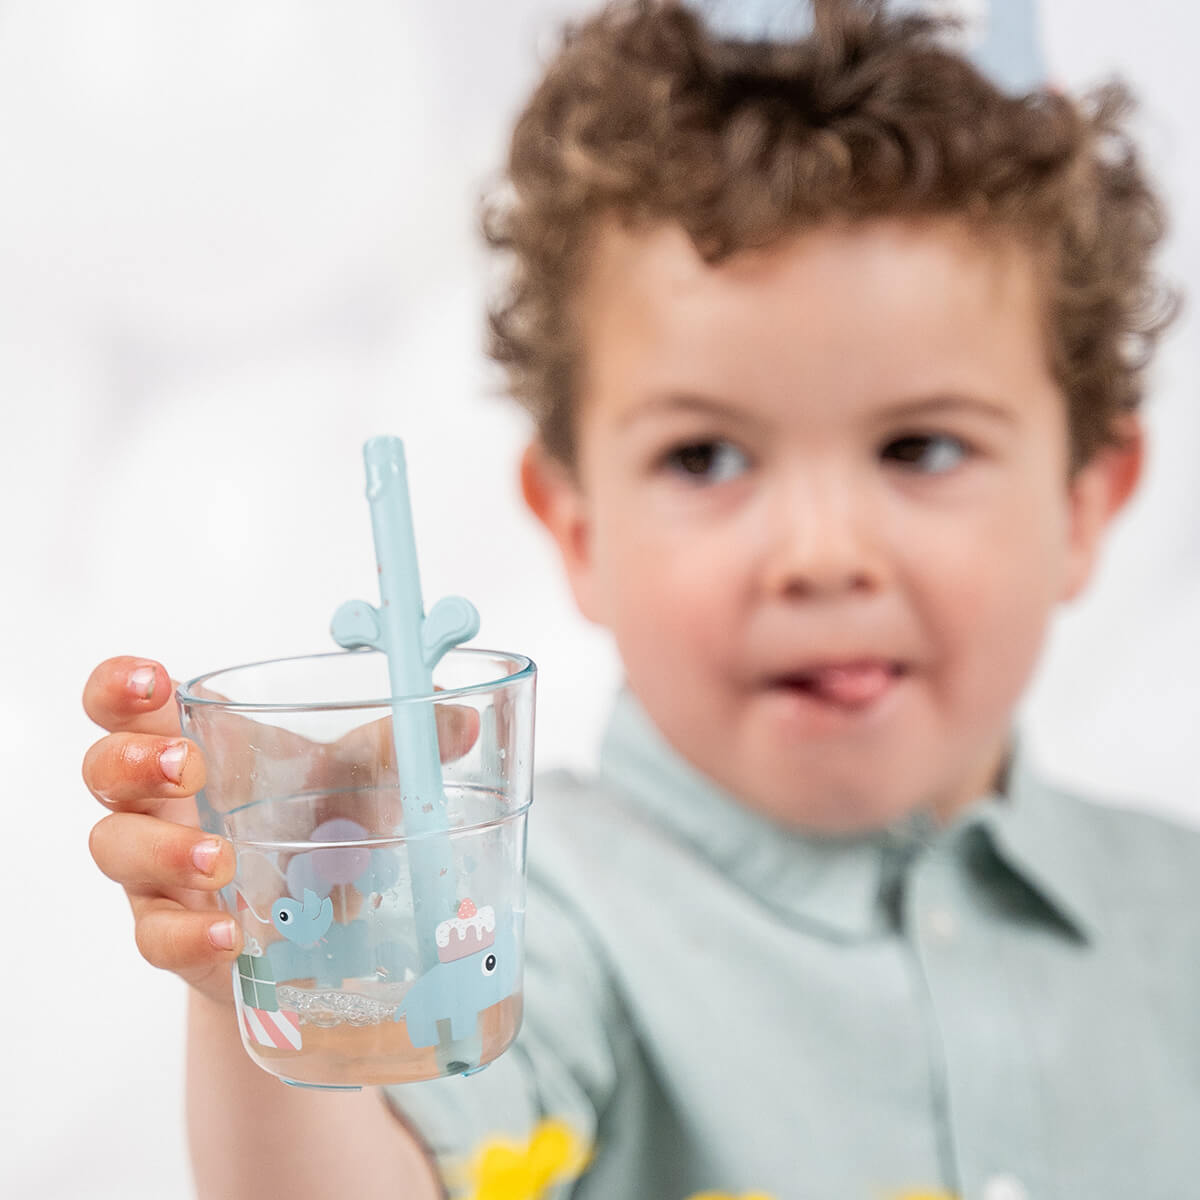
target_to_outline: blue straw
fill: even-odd
[[[363,601],[347,601],[335,613],[330,630],[338,643],[348,649],[374,648],[387,656],[396,770],[402,793],[405,835],[421,835],[408,847],[418,952],[424,971],[438,964],[435,930],[438,923],[455,915],[456,886],[434,708],[430,703],[405,703],[403,698],[429,696],[434,692],[432,669],[450,648],[476,635],[480,621],[475,607],[462,597],[442,598],[426,617],[423,608],[403,445],[399,438],[383,436],[370,439],[364,447],[367,486],[379,578],[380,604],[377,608]]]

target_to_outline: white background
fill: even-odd
[[[543,765],[587,762],[618,672],[605,638],[575,617],[546,542],[520,510],[513,465],[526,431],[481,355],[484,260],[474,235],[474,199],[501,158],[505,129],[557,18],[583,0],[464,0],[419,6],[386,0],[228,2],[11,0],[0,5],[0,628],[1,1014],[5,1036],[0,1099],[0,1195],[161,1200],[189,1195],[181,1109],[182,987],[137,957],[125,898],[90,862],[86,833],[102,812],[79,783],[79,759],[95,736],[77,702],[91,665],[116,652],[160,657],[180,677],[239,661],[327,649],[327,620],[342,599],[372,595],[373,565],[359,454],[366,437],[388,431],[406,438],[426,602],[455,591],[474,599],[484,618],[478,644],[528,651],[540,664],[539,759]],[[1095,590],[1058,627],[1028,712],[1034,752],[1055,776],[1200,823],[1196,612],[1200,609],[1200,415],[1195,316],[1185,314],[1154,373],[1151,477],[1114,539]],[[1044,36],[1053,75],[1073,87],[1121,69],[1142,94],[1145,143],[1177,216],[1165,266],[1184,285],[1199,277],[1198,143],[1187,122],[1200,108],[1200,83],[1184,48],[1198,44],[1200,17],[1176,0],[1047,0]]]

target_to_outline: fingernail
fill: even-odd
[[[211,874],[221,848],[219,842],[215,840],[206,840],[195,845],[191,853],[191,858],[197,870],[203,874],[207,875]]]
[[[181,782],[188,750],[187,743],[183,741],[178,741],[170,744],[161,751],[159,756],[160,768],[167,781],[177,784]]]
[[[234,923],[230,918],[212,923],[208,930],[208,938],[215,949],[226,951],[231,950],[234,945]]]
[[[157,678],[157,672],[155,668],[147,665],[139,667],[130,673],[129,680],[129,687],[141,700],[150,700],[153,696]]]

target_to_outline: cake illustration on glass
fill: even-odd
[[[494,909],[488,905],[478,910],[472,900],[468,897],[459,904],[456,917],[445,920],[437,925],[435,935],[439,958],[442,963],[452,962],[467,957],[493,945],[495,938],[496,919]]]

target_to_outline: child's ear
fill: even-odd
[[[585,495],[576,477],[568,467],[547,451],[540,439],[535,439],[526,448],[521,460],[520,475],[523,496],[527,506],[552,536],[558,547],[577,606],[585,618],[597,622],[601,620],[596,603],[594,582],[591,522]]]
[[[1145,454],[1145,439],[1142,424],[1134,414],[1121,421],[1117,443],[1100,448],[1076,474],[1070,485],[1071,525],[1068,563],[1062,600],[1071,601],[1081,593],[1092,574],[1108,527],[1133,494],[1141,477]]]

